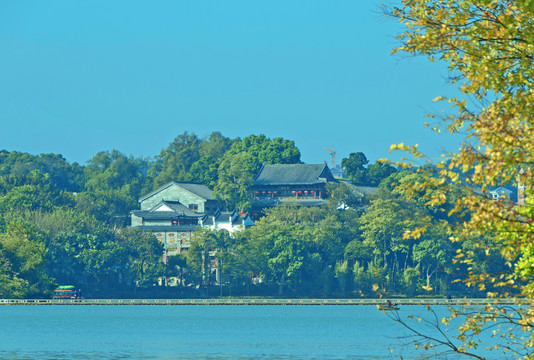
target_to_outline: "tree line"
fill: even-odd
[[[186,258],[188,268],[187,281],[203,289],[203,294],[209,294],[210,284],[223,283],[224,287],[211,286],[211,295],[255,295],[337,297],[415,296],[485,296],[486,292],[469,288],[457,281],[464,279],[468,266],[456,266],[454,259],[457,253],[463,251],[478,253],[481,261],[470,263],[481,271],[496,271],[504,265],[504,259],[494,255],[491,262],[483,260],[483,251],[478,248],[478,243],[483,240],[491,247],[491,239],[478,236],[462,243],[450,242],[450,229],[457,220],[447,215],[462,195],[462,189],[457,187],[447,201],[439,206],[428,205],[433,194],[420,193],[420,197],[407,196],[402,185],[416,186],[425,182],[425,177],[414,171],[397,171],[382,181],[374,194],[363,200],[354,186],[347,183],[329,185],[330,199],[327,207],[313,208],[290,204],[278,206],[267,210],[267,214],[251,227],[230,237],[222,231],[204,229],[196,233]],[[216,266],[221,273],[221,282],[216,282],[212,271]],[[414,232],[422,228],[430,229],[414,237]]]
[[[136,209],[138,197],[172,181],[195,181],[212,188],[216,196],[230,208],[248,209],[252,203],[248,188],[263,163],[300,163],[300,153],[293,141],[256,134],[240,139],[230,139],[215,131],[205,139],[189,133],[181,134],[154,159],[129,157],[115,150],[99,152],[84,165],[69,163],[60,155],[47,154],[37,155],[0,151],[0,260],[2,297],[47,297],[56,284],[73,284],[85,289],[85,294],[113,292],[116,296],[162,283],[161,278],[177,278],[179,286],[195,295],[207,295],[216,282],[211,270],[220,268],[224,294],[290,296],[375,296],[379,292],[412,295],[423,293],[444,294],[450,290],[450,275],[447,270],[456,249],[448,240],[446,232],[428,233],[415,240],[405,239],[404,234],[425,222],[451,221],[444,214],[445,204],[438,209],[427,205],[423,199],[409,199],[394,186],[399,183],[420,181],[416,172],[400,172],[388,164],[369,164],[363,153],[354,153],[342,161],[351,183],[371,185],[381,183],[375,195],[365,197],[349,182],[330,185],[330,204],[324,208],[282,206],[272,209],[251,228],[232,237],[201,230],[197,232],[188,256],[170,257],[163,263],[163,246],[151,235],[128,227],[129,211]]]

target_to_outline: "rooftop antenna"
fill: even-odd
[[[335,157],[336,151],[335,151],[333,146],[332,145],[332,149],[327,148],[325,149],[331,153],[332,169],[335,168],[336,163],[335,162]]]

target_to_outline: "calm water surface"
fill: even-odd
[[[420,359],[424,353],[415,352],[413,345],[408,345],[406,339],[401,339],[406,331],[373,306],[0,306],[0,358],[9,360],[50,359],[285,359]],[[407,315],[425,311],[424,307],[408,306],[401,309]],[[495,354],[495,359],[503,359],[502,355]],[[395,348],[392,355],[389,348]]]

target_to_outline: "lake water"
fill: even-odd
[[[428,353],[416,351],[403,336],[408,332],[373,306],[75,306],[0,306],[0,358],[10,360],[51,359],[269,359],[413,359],[424,358]],[[423,306],[407,306],[401,309],[402,315],[428,313]],[[495,353],[487,358],[504,359],[503,354]],[[445,315],[446,308],[435,307]],[[394,353],[390,354],[389,348],[394,348]]]

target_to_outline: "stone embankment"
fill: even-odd
[[[35,299],[0,299],[0,305],[354,305],[383,305],[386,299],[87,299],[77,300]],[[463,306],[482,306],[490,304],[503,305],[515,305],[518,303],[512,299],[443,299],[429,298],[395,299],[393,298],[389,300],[401,306],[408,305],[440,305]]]

